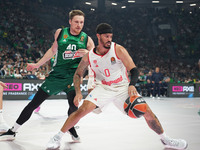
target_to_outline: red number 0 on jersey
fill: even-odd
[[[110,72],[109,69],[105,69],[104,71],[107,78],[108,77],[110,76]]]

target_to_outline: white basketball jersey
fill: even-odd
[[[121,86],[126,85],[130,82],[129,81],[126,68],[125,67],[121,60],[117,57],[116,52],[116,43],[112,42],[111,45],[111,47],[108,52],[104,55],[99,55],[94,52],[94,49],[89,52],[89,60],[91,68],[94,72],[95,82],[96,85],[101,84],[114,87],[118,87]]]

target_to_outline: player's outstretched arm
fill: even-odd
[[[55,34],[54,37],[55,39],[53,45],[52,44],[51,48],[49,48],[42,58],[36,63],[28,63],[27,66],[27,71],[31,71],[36,68],[38,68],[48,61],[49,60],[56,54],[58,46],[57,42],[57,38],[61,30],[62,29],[58,29]]]
[[[81,79],[83,76],[85,72],[86,71],[89,64],[88,55],[84,55],[80,63],[79,64],[79,65],[74,75],[74,76],[73,80],[76,93],[76,95],[74,99],[74,103],[77,107],[82,98],[81,90],[80,89]]]

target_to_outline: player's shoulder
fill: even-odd
[[[114,43],[115,45],[116,52],[122,53],[127,50],[121,45],[116,43]]]
[[[62,30],[62,28],[58,28],[55,33],[55,34],[59,34]]]
[[[58,28],[56,31],[54,37],[55,35],[55,39],[57,39],[57,38],[60,34],[62,30],[62,28]]]

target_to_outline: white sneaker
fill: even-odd
[[[157,97],[157,99],[160,99],[160,97]]]
[[[58,149],[60,146],[60,140],[58,139],[54,136],[55,137],[51,138],[49,142],[47,143],[46,148],[49,149]]]
[[[161,139],[161,141],[165,146],[166,148],[170,148],[179,150],[183,150],[187,148],[188,145],[186,141],[182,139],[174,139],[166,138],[165,140]]]
[[[7,132],[11,127],[8,126],[6,122],[2,122],[1,124],[0,122],[0,133],[3,132]]]

